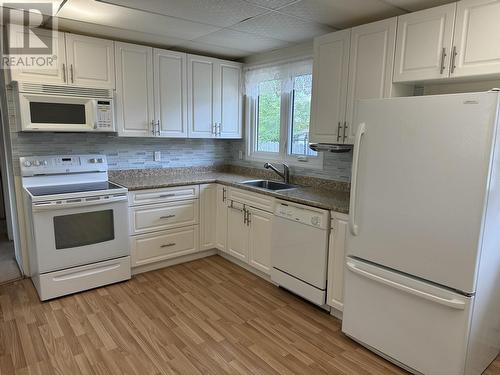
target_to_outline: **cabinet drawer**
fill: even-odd
[[[199,251],[199,227],[196,225],[187,227],[180,228],[131,237],[131,245],[132,265],[133,267],[186,255]]]
[[[183,226],[193,225],[198,223],[199,212],[199,207],[198,200],[181,201],[132,207],[130,209],[130,234],[137,234]]]
[[[230,188],[229,191],[228,198],[237,202],[257,208],[269,212],[273,212],[274,198],[272,197],[261,194],[251,192],[234,188]]]
[[[191,185],[193,186],[188,186],[168,188],[133,191],[129,192],[129,205],[132,206],[165,202],[198,198],[199,194],[199,185]]]

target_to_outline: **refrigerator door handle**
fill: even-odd
[[[466,305],[464,301],[457,299],[448,299],[437,296],[396,282],[371,273],[360,268],[353,262],[347,261],[346,265],[349,270],[357,274],[369,279],[399,290],[416,296],[434,302],[456,309],[460,310],[464,310]]]
[[[360,123],[356,132],[354,145],[353,156],[352,177],[351,186],[350,205],[349,226],[351,234],[355,236],[358,234],[358,226],[355,222],[356,202],[357,179],[361,139],[363,135],[366,131],[366,127],[365,123]]]

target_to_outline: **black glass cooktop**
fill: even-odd
[[[96,191],[108,190],[121,189],[121,187],[117,185],[107,181],[103,182],[83,183],[78,184],[60,185],[45,186],[31,187],[26,189],[34,196],[40,196],[60,194],[74,193]]]

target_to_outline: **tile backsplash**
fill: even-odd
[[[113,134],[78,133],[26,133],[18,132],[15,105],[9,88],[7,92],[10,132],[15,174],[20,175],[19,158],[23,156],[67,154],[81,154],[92,153],[103,154],[107,156],[110,169],[114,170],[125,169],[133,169],[204,166],[230,164],[241,166],[262,168],[262,163],[238,159],[238,152],[245,149],[245,143],[241,140],[168,139],[136,138],[119,137]],[[338,154],[326,153],[324,159],[324,169],[312,169],[292,167],[292,174],[321,178],[345,182],[349,182],[352,159],[352,153]],[[155,151],[161,151],[161,161],[154,161],[153,156]]]

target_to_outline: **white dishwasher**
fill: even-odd
[[[326,296],[328,253],[328,244],[330,221],[329,211],[278,200],[276,204],[272,238],[272,260],[271,279],[280,286],[316,304],[321,306],[326,304]]]

